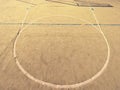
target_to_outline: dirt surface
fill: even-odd
[[[119,56],[120,50],[120,21],[119,17],[120,15],[119,11],[120,7],[120,3],[119,0],[113,0],[115,1],[109,0],[104,1],[99,0],[95,1],[96,0],[90,0],[90,2],[101,4],[102,3],[106,3],[111,5],[114,7],[92,7],[84,6],[84,7],[58,3],[54,2],[50,2],[42,0],[5,0],[0,2],[0,47],[0,90],[119,90],[120,88],[120,71],[119,73],[120,67],[120,54]],[[109,55],[109,58],[107,66],[99,76],[93,80],[83,86],[77,87],[72,88],[68,86],[68,88],[59,88],[49,87],[49,85],[43,85],[35,81],[35,79],[39,80],[56,85],[72,85],[79,84],[90,79],[95,77],[95,75],[99,73],[106,63]],[[101,29],[107,39],[109,45],[106,45],[105,37],[101,33]],[[74,1],[70,0],[66,1],[74,4]],[[27,72],[22,71],[19,65]],[[34,77],[31,81],[31,76]]]

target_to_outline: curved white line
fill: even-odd
[[[78,20],[81,20],[90,24],[92,24],[93,27],[99,31],[100,31],[101,34],[105,40],[107,47],[107,57],[106,61],[104,65],[99,72],[98,72],[93,76],[87,80],[80,83],[69,85],[59,85],[46,82],[38,79],[33,76],[24,69],[19,62],[16,56],[17,56],[16,53],[16,44],[18,40],[18,39],[20,36],[22,32],[25,28],[26,28],[28,27],[23,28],[17,37],[14,43],[14,47],[13,50],[14,48],[14,53],[13,54],[16,61],[16,63],[18,67],[24,75],[33,81],[42,85],[54,88],[62,88],[60,89],[65,88],[77,88],[85,85],[90,83],[98,78],[104,71],[107,67],[109,62],[110,56],[110,47],[107,39],[101,29],[99,29],[91,23],[85,20],[81,19]],[[60,16],[69,17],[74,18],[76,17],[64,15],[53,15],[51,16],[45,16],[40,18],[40,19],[48,17],[57,16],[57,17]],[[78,19],[77,17],[76,19]],[[32,24],[31,22],[30,24]]]
[[[91,11],[95,19],[99,29],[99,31],[102,35],[106,43],[108,50],[108,54],[106,62],[101,70],[102,71],[98,73],[98,76],[102,74],[105,69],[107,68],[110,58],[110,46],[108,41],[104,33],[103,32],[98,20],[93,10],[91,10],[93,8],[90,8],[90,12]]]

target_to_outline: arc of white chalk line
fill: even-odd
[[[19,62],[17,58],[16,51],[16,47],[17,41],[22,32],[25,28],[26,28],[28,27],[23,28],[19,34],[18,35],[14,43],[14,49],[13,47],[14,51],[14,57],[16,61],[16,63],[18,67],[24,75],[33,81],[42,85],[55,88],[77,88],[85,85],[89,83],[90,83],[95,80],[100,76],[101,76],[101,75],[107,67],[109,62],[110,56],[110,47],[108,41],[106,37],[102,31],[103,30],[98,29],[97,27],[92,24],[92,26],[96,28],[102,35],[105,40],[107,47],[108,51],[107,49],[108,54],[107,52],[107,58],[105,63],[101,70],[98,72],[96,73],[98,74],[96,74],[87,80],[80,83],[69,85],[59,85],[51,83],[46,82],[38,79],[33,76],[24,69]],[[74,18],[76,17],[64,15],[55,15],[57,16],[61,16]],[[45,16],[40,19],[47,17],[52,17],[50,16]],[[91,23],[85,20],[81,20],[87,22],[87,23]],[[53,14],[52,16],[54,16]],[[82,19],[78,19],[80,20]]]
[[[23,28],[24,24],[25,21],[27,17],[29,12],[27,8],[26,7],[27,10],[23,19],[22,22],[19,27],[20,27],[17,33],[19,33],[19,31]],[[32,2],[33,0],[30,1]]]
[[[55,88],[75,88],[75,87],[80,87],[80,86],[83,86],[84,84],[89,83],[92,80],[92,81],[96,79],[96,77],[99,77],[99,75],[101,75],[100,73],[99,75],[97,74],[96,77],[93,77],[91,79],[89,79],[89,82],[88,81],[85,83],[85,80],[84,83],[78,85],[78,84],[75,84],[71,87],[71,85],[55,85],[55,84],[48,83],[37,79],[35,77],[31,76],[29,73],[22,68],[22,66],[20,64],[17,58],[16,58],[16,63],[18,66],[19,68],[24,74],[27,75],[28,78],[38,83],[42,84],[47,86],[55,87]],[[108,57],[110,53],[108,53]],[[104,70],[102,69],[102,73]],[[106,64],[104,66],[106,66]],[[70,17],[70,16],[69,16]],[[108,45],[109,45],[109,44]],[[15,45],[16,46],[16,45]],[[109,51],[109,50],[108,51]],[[108,61],[108,60],[107,60]],[[100,71],[101,71],[101,70]],[[97,75],[98,75],[98,76]]]
[[[99,30],[103,36],[108,48],[108,60],[106,60],[106,65],[105,63],[104,68],[107,68],[108,64],[110,60],[109,61],[110,57],[110,46],[108,41],[103,31],[102,30],[102,29],[96,16],[93,10],[92,9],[91,7],[90,10],[92,13],[94,17],[96,22],[98,25]],[[104,71],[104,70],[103,69],[103,71]]]
[[[20,27],[17,33],[17,35],[22,28],[23,28],[24,24],[25,21],[27,17],[29,12],[28,9],[27,10],[23,19],[22,22],[19,27]],[[7,63],[5,66],[3,66],[2,70],[5,70],[8,65],[8,64],[10,61],[9,59]],[[15,37],[16,37],[16,36],[15,35]],[[13,52],[14,52],[14,51],[13,50]]]
[[[15,45],[15,42],[17,38],[22,31],[24,24],[27,18],[30,11],[30,7],[28,8],[26,8],[26,12],[21,24],[20,24],[19,28],[20,27],[17,33],[16,39],[15,39],[14,43]],[[13,55],[15,59],[16,57],[16,55],[14,50],[13,48]],[[29,1],[32,3],[34,0]],[[14,44],[13,47],[14,48]]]

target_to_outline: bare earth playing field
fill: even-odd
[[[60,0],[66,3],[52,2],[56,0],[49,1],[41,0],[1,0],[0,3],[0,90],[120,90],[120,28],[120,0],[86,0],[85,4],[83,0],[78,0],[80,6],[71,0]],[[108,4],[114,7],[100,7],[104,4],[104,5]],[[89,1],[91,3],[93,2],[96,7],[90,6]]]

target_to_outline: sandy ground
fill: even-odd
[[[91,2],[100,3],[109,3],[114,7],[79,7],[57,3],[49,2],[42,0],[34,0],[30,2],[29,0],[5,0],[0,2],[0,61],[0,90],[120,90],[120,59],[119,61],[120,55],[119,56],[120,50],[120,18],[119,20],[120,12],[119,13],[120,5],[120,1],[118,0],[110,1],[112,0],[106,0],[105,2],[100,0],[94,1],[96,0],[90,0]],[[16,52],[17,58],[20,63],[25,70],[30,74],[36,78],[43,81],[59,85],[69,85],[83,82],[94,76],[98,72],[99,72],[104,65],[106,61],[107,57],[107,47],[105,41],[103,37],[99,31],[99,27],[98,23],[100,24],[101,28],[108,40],[110,47],[110,60],[107,67],[104,71],[98,78],[91,82],[81,87],[72,89],[56,89],[51,87],[45,86],[35,82],[24,75],[18,67],[15,60],[13,52],[14,47],[14,43],[16,39],[16,35],[22,24],[23,20],[24,20],[23,28],[26,27],[20,35],[17,40],[16,47]],[[25,19],[24,18],[28,9],[29,11]],[[98,20],[97,23],[94,14]],[[32,22],[32,24],[29,23]]]

